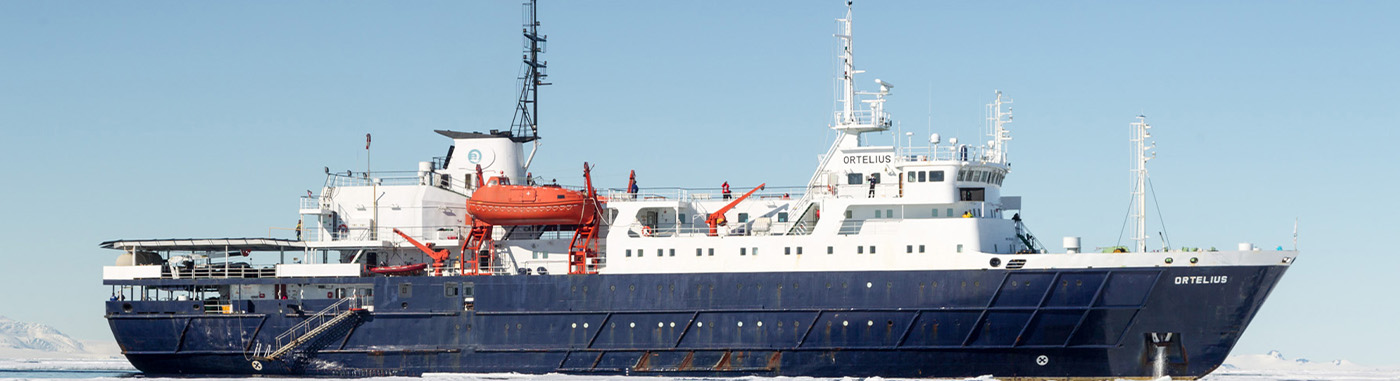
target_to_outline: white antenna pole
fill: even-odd
[[[1294,251],[1298,251],[1298,218],[1295,217],[1295,222],[1293,230],[1293,247]]]
[[[1011,138],[1009,132],[1004,125],[1013,121],[1013,117],[1010,109],[1003,111],[1003,105],[1012,103],[1012,99],[1008,97],[1004,97],[1001,91],[997,90],[994,102],[987,105],[988,111],[988,125],[987,134],[991,139],[989,142],[991,151],[990,160],[1000,163],[1006,163],[1007,143]]]
[[[1146,214],[1145,189],[1148,172],[1146,166],[1147,161],[1155,157],[1155,152],[1147,152],[1155,148],[1155,144],[1147,145],[1147,139],[1151,137],[1149,130],[1151,126],[1147,123],[1144,115],[1137,116],[1138,121],[1130,124],[1131,128],[1131,135],[1130,142],[1134,152],[1134,162],[1132,171],[1135,177],[1135,183],[1132,195],[1135,202],[1133,214],[1136,224],[1135,232],[1132,239],[1135,243],[1135,252],[1146,252]]]
[[[852,18],[852,3],[848,1],[848,11],[844,19],[839,19],[838,36],[842,51],[842,75],[841,79],[842,87],[842,113],[838,125],[855,123],[854,107],[856,91],[854,82],[853,43]]]

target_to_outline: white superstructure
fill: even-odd
[[[1050,254],[1020,221],[1021,197],[1003,195],[1001,186],[1011,170],[1008,153],[1011,99],[998,91],[987,107],[986,143],[968,143],[934,134],[916,146],[911,138],[902,146],[896,134],[887,146],[870,141],[869,135],[889,131],[895,124],[884,106],[895,85],[876,78],[877,91],[858,90],[850,11],[838,24],[841,98],[830,127],[837,135],[804,186],[766,187],[743,199],[743,195],[758,184],[736,184],[732,190],[669,188],[607,191],[600,196],[606,204],[597,259],[589,265],[601,274],[712,272],[747,272],[1017,268],[1049,268],[1274,264],[1289,261],[1296,252],[1246,250],[1205,255],[1188,252],[1147,252],[1142,222],[1135,227],[1135,253],[1082,253],[1078,237],[1065,238],[1067,253]],[[419,164],[415,172],[330,172],[319,195],[309,194],[299,202],[302,221],[297,241],[272,244],[266,247],[291,252],[294,262],[281,258],[279,273],[306,274],[295,267],[335,264],[356,263],[369,267],[431,262],[426,254],[394,231],[450,253],[443,275],[468,273],[461,256],[472,222],[465,205],[482,178],[506,177],[513,184],[537,183],[527,172],[538,138],[531,123],[528,137],[512,131],[468,132],[436,131],[454,141],[446,156]],[[488,274],[567,273],[572,226],[498,226],[493,228]],[[1145,175],[1147,123],[1133,123],[1136,183],[1134,216],[1145,216],[1142,194]],[[216,243],[183,246],[128,242],[117,244],[131,253],[217,247]],[[140,277],[140,270],[111,270],[115,277]],[[720,209],[726,224],[713,229],[708,222]],[[192,253],[191,257],[226,259],[226,255]],[[573,178],[566,174],[551,174],[556,178]]]

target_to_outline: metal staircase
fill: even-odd
[[[341,323],[358,317],[363,311],[361,296],[351,296],[342,299],[318,312],[275,338],[273,344],[269,345],[258,344],[253,350],[253,358],[264,360],[276,360],[313,341],[319,336],[336,327]]]

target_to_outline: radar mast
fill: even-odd
[[[540,24],[537,19],[536,0],[531,0],[522,4],[524,21],[522,31],[523,35],[522,74],[520,78],[521,87],[511,128],[514,141],[522,143],[539,140],[538,131],[538,94],[539,86],[551,85],[543,81],[547,76],[547,61],[540,61],[540,55],[545,51],[547,36],[539,34],[538,29]]]

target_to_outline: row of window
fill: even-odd
[[[934,171],[915,171],[907,172],[907,182],[911,183],[920,182],[940,182],[944,181],[944,171],[940,170]]]
[[[779,212],[777,215],[777,222],[789,222],[789,214],[786,212]],[[749,213],[739,213],[737,217],[737,222],[741,223],[745,223],[749,221]],[[708,218],[708,215],[705,216]]]
[[[784,247],[784,255],[802,255],[804,250],[800,245],[796,247]],[[754,255],[758,255],[758,247],[741,247],[738,254],[742,256]],[[711,248],[696,248],[695,252],[697,257],[706,256],[714,256],[715,249]],[[876,246],[870,245],[868,246],[857,246],[856,254],[866,254],[868,249],[869,254],[876,254]],[[656,249],[656,257],[675,257],[675,249]],[[642,249],[635,249],[635,257],[644,257],[646,252]],[[906,245],[906,253],[915,253],[915,245]],[[926,249],[926,245],[917,245],[917,253],[925,253]],[[624,251],[626,257],[634,257],[634,249],[628,249]],[[827,254],[834,254],[834,246],[827,246]],[[958,245],[958,252],[961,252],[962,245]]]
[[[1002,183],[1006,174],[1005,172],[1000,171],[969,169],[963,169],[959,171],[957,180],[959,181],[988,183],[1000,186]]]

